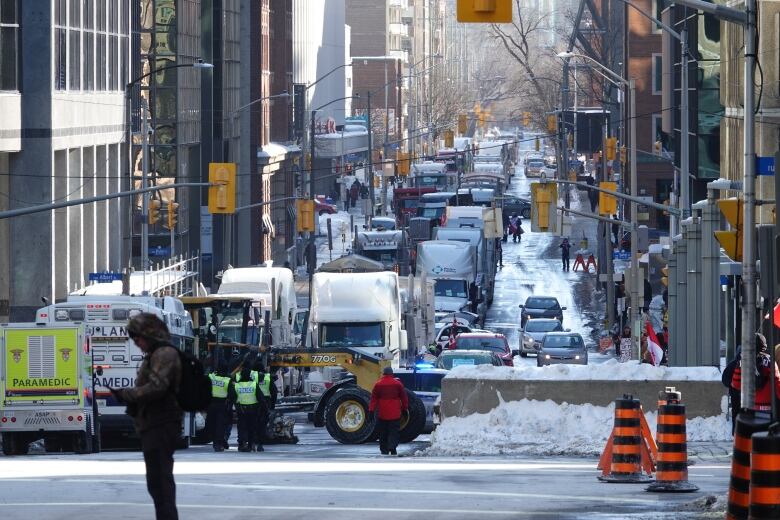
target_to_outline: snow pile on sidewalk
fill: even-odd
[[[327,236],[327,220],[331,218],[331,227],[335,243],[337,238],[340,242],[340,237],[342,233],[346,233],[349,241],[351,236],[350,229],[350,213],[345,211],[339,211],[338,213],[332,214],[324,214],[318,217],[319,221],[320,234]],[[362,230],[363,220],[361,216],[355,215],[355,222]]]
[[[550,400],[536,401],[524,399],[520,401],[504,402],[486,414],[474,414],[462,418],[456,417],[446,418],[431,435],[431,447],[425,451],[425,455],[446,456],[497,455],[504,454],[547,455],[575,455],[598,456],[602,451],[612,430],[614,418],[614,405],[601,407],[588,404],[574,405],[566,403],[558,404]],[[689,419],[687,423],[688,441],[731,441],[731,424],[724,414],[719,416]],[[650,430],[655,432],[657,416],[655,412],[646,413]]]
[[[613,358],[603,363],[584,365],[576,365],[560,364],[541,367],[532,366],[508,367],[495,367],[490,365],[460,366],[454,368],[447,377],[455,379],[521,380],[611,380],[632,381],[655,380],[684,381],[720,381],[721,377],[720,371],[715,367],[657,367],[647,364],[640,364],[635,361],[621,364]]]

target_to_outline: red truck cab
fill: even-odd
[[[418,204],[422,195],[428,193],[432,193],[437,190],[434,186],[426,187],[394,188],[393,197],[394,211],[399,225],[403,226],[408,224],[408,219],[416,216]]]

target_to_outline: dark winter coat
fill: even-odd
[[[379,420],[399,420],[403,411],[408,409],[408,398],[403,384],[396,378],[391,375],[384,375],[377,382],[373,388],[369,408],[369,412],[377,411]]]
[[[182,419],[182,411],[178,404],[175,393],[178,389],[180,382],[182,369],[179,354],[173,346],[167,345],[159,345],[144,357],[139,368],[134,388],[119,389],[119,396],[127,405],[127,413],[133,417],[136,430],[140,433],[171,422],[180,423]]]

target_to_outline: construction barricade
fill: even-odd
[[[749,519],[750,505],[751,467],[752,436],[756,433],[768,430],[768,419],[756,417],[755,412],[748,410],[744,410],[737,416],[734,441],[726,520],[745,520]]]

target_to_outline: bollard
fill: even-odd
[[[776,424],[766,432],[753,433],[752,438],[752,444],[750,474],[749,505],[749,519],[775,519],[780,518],[780,427]]]
[[[681,395],[674,387],[668,387],[663,391],[659,392],[659,401],[656,439],[658,446],[656,481],[648,486],[646,490],[652,492],[691,492],[699,490],[698,486],[688,482],[687,459],[687,440],[685,406],[680,403]]]
[[[747,520],[749,516],[750,469],[752,445],[751,437],[755,433],[768,430],[768,421],[756,418],[753,410],[742,410],[737,418],[734,441],[730,482],[729,487],[726,520]]]
[[[642,452],[641,413],[639,400],[635,400],[632,395],[624,395],[623,398],[615,400],[615,419],[612,436],[611,459],[609,474],[604,469],[604,474],[598,477],[600,481],[611,483],[645,483],[653,480],[642,473]],[[604,453],[610,452],[609,443]]]

